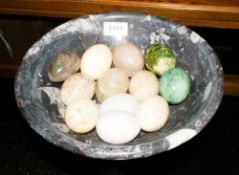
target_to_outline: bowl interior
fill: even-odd
[[[108,13],[104,14],[92,15],[72,20],[59,26],[46,34],[28,50],[16,77],[15,86],[15,93],[18,106],[31,127],[46,139],[52,143],[68,150],[91,157],[119,159],[124,159],[148,156],[173,148],[188,140],[200,132],[212,117],[220,104],[223,92],[223,77],[222,68],[215,54],[206,41],[193,31],[186,27],[169,20],[161,18],[156,16],[138,13]],[[60,99],[59,93],[60,83],[53,83],[48,80],[47,74],[48,66],[54,56],[61,51],[75,51],[80,57],[85,50],[93,44],[102,43],[112,48],[117,44],[126,41],[134,44],[143,51],[148,45],[154,43],[161,43],[165,44],[172,49],[176,56],[177,60],[177,66],[186,69],[191,77],[192,81],[192,87],[189,97],[182,103],[178,105],[171,105],[169,120],[163,129],[154,133],[147,133],[141,132],[139,136],[134,141],[124,145],[110,145],[103,142],[99,139],[94,131],[88,134],[81,135],[71,132],[65,125],[63,117],[65,108]]]

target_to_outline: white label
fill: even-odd
[[[104,22],[104,26],[103,33],[105,36],[127,36],[128,34],[128,23],[126,22]]]

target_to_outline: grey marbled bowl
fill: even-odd
[[[45,35],[29,49],[23,59],[15,80],[15,93],[17,104],[25,119],[34,130],[44,138],[55,145],[75,153],[91,157],[105,159],[130,159],[149,156],[172,149],[187,141],[199,133],[207,124],[214,115],[220,104],[223,94],[223,71],[219,61],[212,48],[208,45],[206,41],[193,31],[184,26],[169,20],[156,16],[139,13],[113,12],[86,16],[67,22],[52,30]],[[99,43],[103,43],[112,48],[120,41],[128,41],[133,43],[143,50],[151,43],[162,43],[168,45],[176,55],[177,59],[177,65],[188,70],[192,80],[192,87],[190,95],[183,103],[176,105],[170,107],[171,112],[169,120],[163,129],[154,133],[147,133],[141,132],[139,136],[133,141],[124,145],[112,145],[104,143],[99,139],[94,131],[88,134],[80,135],[72,132],[65,126],[63,118],[64,110],[64,106],[59,98],[59,90],[60,84],[50,82],[47,77],[48,66],[54,55],[61,51],[71,50],[81,55],[85,49],[94,44]]]

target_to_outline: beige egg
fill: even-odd
[[[91,100],[87,99],[77,99],[73,101],[66,107],[65,116],[65,122],[69,129],[77,133],[81,133],[82,134],[87,133],[89,132],[95,128],[98,117],[99,114],[97,105]]]
[[[92,78],[87,75],[81,74],[82,73],[78,73],[70,76],[70,77],[65,80],[61,88],[60,93],[61,98],[64,104],[67,105],[72,101],[75,99],[84,99],[82,98],[90,99],[92,98],[95,92],[95,82]]]
[[[128,43],[124,43],[116,46],[113,50],[113,63],[115,67],[122,69],[127,73],[129,77],[133,76],[135,73],[143,69],[144,64],[144,60],[143,56],[141,52],[135,45]]]
[[[136,113],[136,117],[141,127],[141,129],[147,132],[152,132],[160,130],[166,123],[169,117],[169,106],[166,100],[162,97],[157,95],[153,95],[141,101],[140,102],[137,108]]]
[[[152,73],[148,71],[143,70],[138,72],[131,78],[129,86],[129,90],[130,94],[134,96],[139,100],[141,100],[150,96],[159,94],[159,81],[155,74]]]
[[[90,76],[90,77],[94,79],[98,79],[100,77],[111,67],[112,63],[112,53],[110,49],[105,45],[101,44],[96,44],[87,49],[84,53],[82,57],[81,64],[81,72]]]
[[[119,93],[123,93],[127,91],[129,86],[129,79],[126,73],[122,70],[118,68],[111,68],[101,77],[98,80],[98,82],[96,88],[96,95],[97,99],[99,102],[103,102],[106,98],[112,95]]]
[[[98,136],[105,142],[112,144],[124,144],[129,142],[133,140],[138,135],[140,131],[140,127],[135,117],[135,116],[132,115],[126,112],[118,111],[112,111],[110,112],[105,113],[101,116],[100,116],[98,120],[97,119],[96,129]]]

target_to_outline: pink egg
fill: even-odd
[[[144,63],[143,55],[142,54],[138,48],[134,45],[129,43],[124,43],[116,46],[113,50],[113,62],[114,66],[123,70],[131,77],[132,76],[137,72],[143,69]]]

